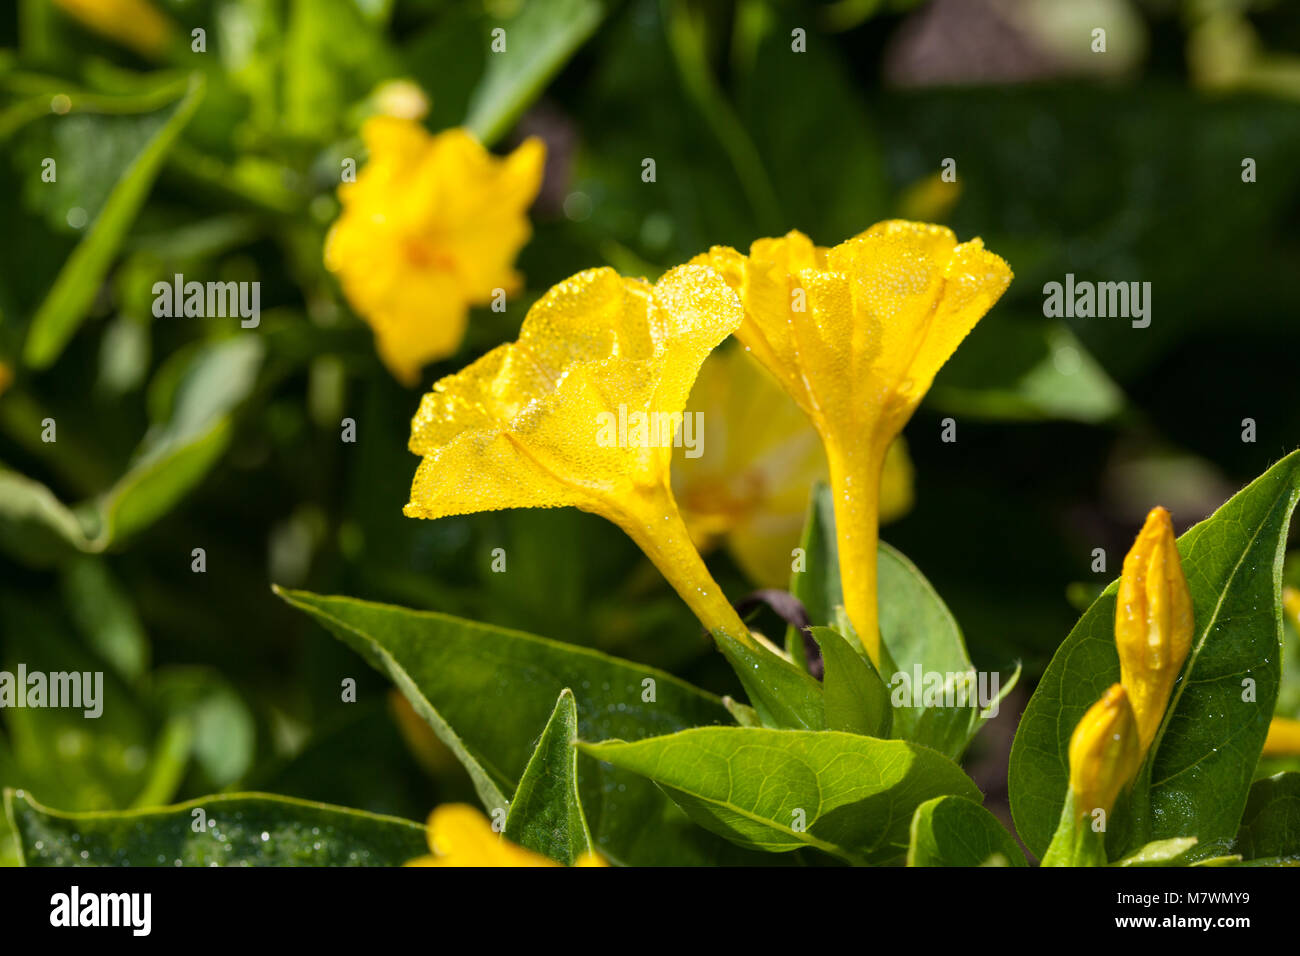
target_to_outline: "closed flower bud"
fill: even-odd
[[[1168,512],[1162,507],[1153,508],[1124,562],[1117,598],[1115,634],[1121,669],[1121,682],[1128,695],[1138,726],[1141,754],[1146,754],[1162,721],[1174,683],[1185,662],[1191,646],[1193,623],[1191,597],[1178,553]]]
[[[1115,684],[1085,713],[1072,734],[1068,750],[1070,786],[1078,815],[1085,816],[1099,809],[1109,814],[1122,788],[1134,778],[1141,763],[1142,753],[1139,746],[1137,721],[1125,689],[1121,684]]]

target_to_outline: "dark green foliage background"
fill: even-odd
[[[209,53],[152,65],[84,31],[40,0],[19,0],[0,21],[0,359],[16,376],[0,399],[0,465],[27,481],[0,485],[0,668],[107,670],[105,719],[85,723],[51,711],[0,714],[0,786],[23,787],[45,806],[72,811],[158,805],[225,790],[270,792],[420,820],[436,802],[474,798],[472,782],[447,754],[418,760],[400,736],[386,679],[271,592],[270,584],[438,610],[578,644],[662,668],[722,695],[739,687],[681,603],[615,527],[576,511],[498,513],[420,523],[400,515],[415,463],[405,439],[420,392],[395,385],[319,259],[341,156],[358,155],[361,105],[379,80],[411,76],[432,96],[431,129],[473,120],[503,148],[532,132],[548,138],[551,166],[521,263],[528,291],[503,314],[475,313],[462,354],[425,371],[424,386],[514,334],[530,299],[575,271],[601,263],[649,276],[719,242],[737,245],[797,227],[827,245],[903,210],[906,190],[955,157],[962,193],[944,219],[964,239],[978,234],[1016,270],[1010,292],[959,351],[906,431],[917,474],[917,507],[883,535],[918,566],[954,612],[977,666],[1009,672],[1022,659],[1030,687],[1089,599],[1113,576],[1144,512],[1163,502],[1182,531],[1300,441],[1300,215],[1300,92],[1205,94],[1189,78],[1184,24],[1171,5],[1138,5],[1150,49],[1127,76],[902,90],[882,80],[884,57],[919,4],[894,1],[837,33],[824,29],[829,5],[754,0],[733,4],[598,0],[526,4],[514,31],[514,3],[199,0],[159,3],[185,28],[207,28]],[[80,237],[66,211],[80,206],[93,224],[122,173],[173,116],[192,69],[205,77],[202,98],[93,288],[85,320],[46,367],[23,364],[33,320]],[[245,333],[231,320],[153,319],[150,286],[171,274],[262,282],[262,327]],[[1120,320],[1042,318],[1042,284],[1065,276],[1152,283],[1153,324],[1141,331]],[[515,45],[553,44],[554,76],[497,77],[485,44],[500,15]],[[77,511],[71,542],[14,516],[34,500],[31,481]],[[1300,20],[1276,7],[1251,15],[1272,50],[1295,56]],[[102,109],[22,112],[64,86],[105,98]],[[709,563],[735,600],[752,588],[720,552]],[[253,30],[239,70],[227,70],[233,35],[218,17]],[[969,759],[998,766],[1010,741],[986,734]],[[590,216],[566,217],[565,195],[588,196]],[[1074,349],[1086,373],[1062,374],[1060,348]],[[39,182],[44,156],[58,156],[58,183]],[[808,53],[789,52],[793,26],[808,29]],[[940,442],[940,419],[957,418],[958,442]],[[40,442],[40,421],[57,419],[58,443]],[[492,548],[508,552],[508,574],[490,572]],[[339,442],[341,418],[357,421],[357,443]],[[358,703],[339,701],[344,678],[358,681]],[[642,158],[656,158],[657,183],[640,181]],[[1245,156],[1257,160],[1258,182],[1240,181]],[[207,573],[190,572],[195,547],[206,549]],[[998,773],[976,778],[997,804]],[[1258,440],[1242,442],[1242,419],[1255,419]],[[1105,574],[1090,570],[1097,547],[1109,555]],[[14,862],[7,833],[0,831],[0,862]],[[1300,698],[1283,673],[1282,706]]]

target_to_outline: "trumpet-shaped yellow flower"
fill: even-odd
[[[673,436],[701,364],[710,351],[739,325],[742,313],[734,295],[715,272],[696,265],[673,269],[652,286],[643,280],[624,279],[608,267],[581,272],[551,289],[529,309],[517,341],[496,348],[460,372],[440,380],[424,398],[413,421],[409,448],[422,457],[404,513],[411,517],[430,518],[506,508],[574,506],[614,521],[637,542],[707,627],[748,643],[750,634],[707,571],[676,506],[669,483]]]
[[[449,804],[435,808],[427,822],[428,840],[431,854],[407,862],[405,866],[494,867],[557,867],[561,864],[509,841],[495,831],[486,816],[472,806],[461,804]],[[586,853],[573,865],[586,867],[607,865],[596,853]]]
[[[1069,782],[1076,812],[1081,818],[1099,809],[1109,814],[1122,788],[1134,779],[1140,766],[1142,754],[1135,714],[1123,684],[1115,684],[1086,712],[1072,733],[1068,748]]]
[[[704,364],[689,401],[692,414],[699,414],[702,431],[694,437],[696,448],[677,452],[672,471],[673,490],[696,545],[704,551],[724,541],[728,552],[750,579],[762,587],[783,588],[789,584],[793,549],[798,545],[806,516],[809,490],[815,483],[827,481],[827,467],[820,441],[810,422],[773,379],[741,348],[724,348],[714,352]],[[913,500],[913,470],[901,436],[889,449],[882,477],[880,515],[883,524],[909,511]]]
[[[800,232],[754,242],[747,257],[727,247],[716,247],[692,261],[715,267],[740,295],[746,317],[736,335],[805,411],[821,436],[827,455],[834,502],[845,609],[872,661],[879,661],[876,565],[881,474],[888,449],[914,411],[941,366],[1007,287],[1013,275],[1006,263],[976,240],[958,244],[952,232],[944,227],[896,220],[877,224],[863,234],[830,249],[818,247]]]
[[[325,245],[325,265],[336,274],[351,305],[374,329],[378,353],[398,381],[414,385],[424,364],[454,353],[463,338],[469,308],[515,292],[523,281],[513,267],[515,257],[532,233],[526,213],[540,187],[545,151],[540,139],[528,139],[506,158],[492,157],[467,130],[453,129],[431,136],[418,123],[390,116],[374,116],[361,129],[370,158],[356,180],[338,188],[343,212],[331,229]]]
[[[90,29],[146,56],[155,57],[163,53],[175,33],[173,23],[152,4],[144,0],[53,0],[57,6]]]
[[[1163,507],[1152,508],[1131,550],[1125,557],[1117,598],[1115,634],[1121,669],[1121,681],[1131,701],[1140,733],[1141,752],[1146,754],[1162,721],[1174,683],[1190,651],[1193,625],[1191,597],[1178,553],[1169,514]]]

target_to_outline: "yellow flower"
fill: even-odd
[[[413,867],[436,866],[463,867],[557,867],[561,864],[509,841],[495,831],[486,816],[472,806],[461,804],[448,804],[435,808],[427,821],[428,839],[431,854],[408,861],[405,865]],[[586,853],[576,862],[574,866],[603,866],[608,865],[595,853]]]
[[[702,361],[742,320],[736,297],[716,273],[696,265],[672,269],[653,286],[643,280],[624,279],[607,267],[581,272],[551,289],[529,309],[517,342],[499,346],[460,372],[440,380],[424,398],[412,423],[410,450],[421,457],[405,515],[428,519],[505,508],[574,506],[612,520],[634,539],[708,628],[749,644],[749,633],[704,566],[676,506],[669,483],[673,436]]]
[[[1076,812],[1081,818],[1099,809],[1109,814],[1122,788],[1132,781],[1140,766],[1142,757],[1135,714],[1123,685],[1115,684],[1085,713],[1072,734],[1068,748],[1069,782]]]
[[[705,362],[690,398],[690,414],[699,414],[702,431],[695,437],[697,452],[688,445],[675,457],[672,474],[673,489],[694,542],[704,551],[724,540],[731,556],[751,580],[763,587],[784,588],[789,584],[793,548],[798,545],[806,515],[809,491],[815,482],[827,480],[827,469],[822,445],[807,418],[775,382],[742,348],[719,349]],[[892,445],[885,464],[881,490],[881,522],[887,522],[909,511],[913,497],[911,464],[901,437]]]
[[[90,29],[146,56],[155,57],[163,53],[175,32],[171,21],[146,0],[53,0],[58,7]]]
[[[830,250],[816,246],[800,232],[754,242],[747,257],[727,247],[716,247],[692,261],[713,265],[740,294],[746,317],[736,335],[805,411],[822,438],[829,464],[846,611],[869,657],[879,662],[876,592],[876,556],[881,475],[887,451],[920,402],[941,366],[1007,287],[1012,277],[1009,266],[975,239],[958,245],[952,232],[940,226],[894,220],[881,223]]]
[[[395,377],[406,385],[416,384],[422,365],[454,353],[463,338],[469,308],[517,291],[523,280],[513,268],[514,258],[532,232],[526,213],[540,186],[545,150],[540,140],[528,139],[506,158],[494,158],[465,129],[453,129],[431,136],[418,123],[389,116],[374,116],[361,129],[370,158],[355,182],[342,184],[338,194],[344,210],[326,238],[325,266],[336,274],[351,305],[374,329],[378,353]]]
[[[1146,754],[1162,721],[1174,683],[1188,655],[1191,644],[1193,624],[1191,598],[1173,534],[1169,513],[1162,506],[1152,509],[1124,562],[1117,598],[1115,634],[1121,669],[1121,680],[1131,700],[1140,733],[1141,753]]]

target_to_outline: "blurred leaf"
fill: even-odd
[[[580,856],[592,850],[591,838],[581,804],[578,786],[578,752],[574,746],[577,739],[578,717],[572,692],[566,688],[561,693],[555,709],[526,767],[510,804],[505,826],[505,836],[514,842],[564,864],[573,864]]]
[[[998,421],[1060,419],[1094,423],[1114,417],[1125,406],[1122,393],[1064,323],[1050,320],[1020,321],[994,315],[978,326],[942,370],[925,401],[939,411]]]
[[[81,707],[5,707],[4,713],[14,776],[0,780],[2,786],[21,786],[46,798],[82,810],[105,810],[129,805],[148,779],[156,741],[154,731],[139,701],[113,671],[105,671],[103,663],[70,638],[59,615],[44,604],[8,591],[0,597],[0,630],[5,639],[0,649],[0,669],[16,676],[21,665],[29,675],[39,672],[47,677],[54,673],[76,674],[82,692]]]
[[[504,29],[505,52],[489,52],[483,75],[470,99],[465,125],[486,144],[491,144],[507,131],[553,76],[596,29],[605,13],[601,0],[527,0],[512,19],[487,21],[480,42],[490,47],[493,30]]]
[[[170,117],[114,186],[98,217],[62,268],[52,288],[32,320],[24,350],[24,361],[31,366],[44,369],[55,361],[87,313],[127,231],[144,203],[169,150],[198,107],[205,89],[202,75],[196,75],[191,81],[188,92],[175,108]]]
[[[5,790],[5,810],[21,841],[26,866],[112,865],[117,866],[398,866],[427,852],[426,829],[416,822],[266,794],[216,794],[164,809],[91,814],[61,812],[44,807],[22,791]]]
[[[252,336],[239,336],[208,346],[198,352],[182,373],[174,397],[169,421],[146,436],[131,467],[98,502],[102,524],[99,537],[106,542],[116,541],[139,531],[172,508],[213,466],[229,443],[232,411],[254,390],[264,351],[260,340]]]
[[[398,74],[396,59],[376,24],[366,18],[352,0],[291,0],[284,49],[284,121],[287,131],[293,135],[324,140],[338,133],[340,121],[349,106],[371,90],[380,80]]]
[[[47,486],[10,470],[0,468],[0,548],[25,563],[37,566],[53,564],[76,552],[94,550],[84,528],[73,512],[60,502]]]
[[[192,755],[210,784],[216,787],[227,787],[242,779],[252,766],[255,753],[255,723],[249,708],[233,685],[217,671],[201,667],[183,667],[160,671],[154,677],[154,694],[160,708],[172,720],[184,720],[191,734],[185,757]]]
[[[86,556],[71,561],[62,569],[61,583],[65,606],[90,647],[100,656],[112,664],[122,677],[133,682],[141,678],[148,668],[150,651],[148,639],[131,599],[101,558]]]

